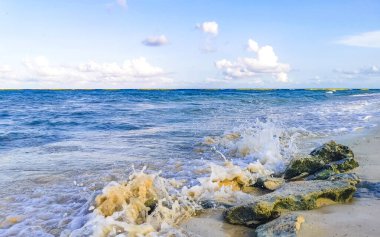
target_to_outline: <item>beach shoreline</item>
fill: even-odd
[[[360,197],[362,190],[359,188],[352,202],[345,204],[328,206],[315,210],[298,212],[305,216],[305,221],[299,233],[300,237],[333,236],[377,236],[380,232],[380,228],[376,217],[380,211],[380,200],[375,197]],[[376,128],[363,136],[353,136],[344,137],[338,141],[350,147],[353,151],[360,166],[353,171],[358,174],[362,182],[367,182],[376,183],[380,182],[380,174],[378,171],[380,168],[380,161],[377,156],[380,152],[380,129]],[[375,189],[369,192],[376,192]]]
[[[359,197],[361,191],[359,187],[353,200],[345,204],[336,204],[313,210],[294,212],[300,214],[305,217],[305,221],[297,235],[301,237],[339,236],[376,236],[380,231],[380,227],[376,218],[376,214],[380,212],[380,200],[373,197]],[[376,171],[380,169],[380,160],[376,158],[380,150],[380,129],[377,128],[372,130],[340,137],[334,137],[337,142],[349,146],[353,151],[360,166],[352,171],[358,174],[362,182],[380,182],[380,174]],[[240,237],[255,236],[255,230],[251,228],[226,223],[223,219],[223,210],[208,210],[203,213],[183,223],[182,227],[193,234],[206,237],[217,236],[231,237],[236,236]]]

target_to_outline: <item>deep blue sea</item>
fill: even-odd
[[[197,171],[210,162],[222,162],[222,155],[241,165],[259,160],[273,171],[279,171],[294,154],[305,152],[318,143],[340,136],[365,133],[377,126],[380,115],[380,90],[349,90],[335,91],[313,90],[8,90],[0,91],[0,236],[59,236],[63,230],[72,230],[83,226],[83,205],[92,198],[93,193],[102,189],[108,182],[126,179],[133,168],[140,169],[146,165],[148,172],[161,172],[161,177],[185,180],[190,185],[196,185],[198,177],[206,174]],[[226,140],[225,135],[238,134],[239,139]],[[11,218],[17,218],[12,223]]]

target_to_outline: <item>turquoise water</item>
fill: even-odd
[[[303,90],[270,90],[266,91],[244,90],[111,90],[16,90],[12,91],[0,91],[0,219],[0,236],[51,236],[59,236],[63,230],[71,230],[81,227],[85,222],[86,211],[82,208],[93,196],[96,191],[101,190],[109,181],[126,179],[133,166],[137,169],[147,165],[148,172],[161,171],[163,177],[181,179],[192,185],[197,183],[196,179],[204,174],[196,171],[210,162],[222,162],[220,153],[242,165],[257,160],[277,160],[269,166],[274,171],[281,171],[286,163],[295,153],[302,152],[315,145],[315,137],[322,141],[333,137],[363,132],[376,126],[380,115],[380,90],[347,90],[334,92]],[[203,143],[209,137],[219,137],[230,133],[245,134],[239,143],[217,143],[211,146]],[[276,143],[275,136],[283,136],[286,143]],[[18,217],[17,223],[7,223],[8,217]],[[243,146],[250,147],[249,152],[237,152]]]

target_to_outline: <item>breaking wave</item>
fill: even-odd
[[[253,126],[247,127],[238,127],[219,136],[205,137],[202,142],[203,149],[207,149],[224,159],[208,161],[205,175],[197,178],[197,183],[191,186],[184,181],[169,179],[162,177],[160,172],[154,172],[148,173],[144,168],[140,171],[133,171],[127,180],[123,182],[110,182],[94,199],[88,208],[90,212],[85,218],[87,222],[79,228],[64,231],[60,236],[97,236],[101,237],[126,236],[192,236],[191,234],[179,228],[181,222],[195,215],[202,210],[205,203],[213,203],[217,206],[242,204],[250,202],[256,196],[252,187],[258,178],[282,172],[286,164],[297,152],[297,139],[307,134],[306,130],[298,129],[286,130],[275,126],[273,122],[264,122],[257,120]]]

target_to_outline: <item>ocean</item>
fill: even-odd
[[[91,235],[116,236],[124,228],[126,233],[154,233],[158,236],[178,230],[176,215],[159,219],[155,216],[143,220],[112,215],[112,220],[103,217],[93,209],[95,195],[109,192],[109,187],[116,187],[126,180],[136,180],[146,174],[144,184],[152,178],[154,185],[159,176],[160,191],[165,190],[166,200],[171,205],[161,204],[167,209],[184,215],[184,210],[201,208],[198,202],[210,199],[229,202],[242,201],[245,195],[233,187],[218,194],[221,182],[244,176],[250,170],[249,179],[255,179],[261,175],[280,173],[292,157],[307,153],[317,145],[338,137],[364,134],[377,126],[380,115],[380,90],[177,90],[2,90],[0,94],[0,236],[82,236]],[[129,214],[131,203],[121,208]],[[215,186],[209,186],[213,182],[220,182]],[[175,180],[175,185],[167,180]],[[240,182],[251,182],[244,179]]]

